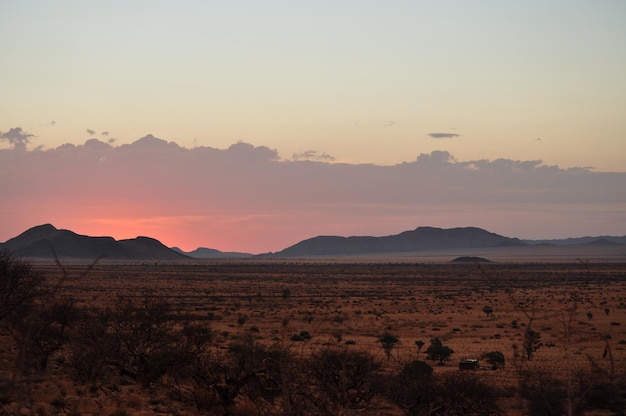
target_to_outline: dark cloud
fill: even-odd
[[[87,134],[92,136],[95,135],[96,131],[95,133],[95,130],[90,129],[86,129]]]
[[[432,138],[438,139],[447,138],[453,138],[460,137],[460,135],[455,133],[448,133],[440,132],[437,132],[433,133],[429,133],[428,136]]]
[[[109,134],[109,132],[108,131],[105,131],[101,132],[101,135],[104,136],[108,136]]]
[[[26,132],[20,127],[15,127],[6,132],[0,132],[0,141],[5,141],[12,145],[17,150],[25,150],[27,145],[29,144],[34,135]]]
[[[302,161],[306,160],[313,161],[318,161],[331,162],[335,160],[334,157],[324,152],[319,152],[315,150],[309,150],[298,153],[294,153],[292,157],[293,161]]]

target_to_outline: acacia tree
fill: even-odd
[[[392,350],[399,341],[398,337],[389,333],[384,333],[383,335],[378,338],[378,340],[381,344],[381,346],[383,349],[386,355],[388,360],[390,359]]]
[[[431,359],[432,361],[439,360],[439,364],[443,365],[445,360],[454,352],[450,347],[443,345],[442,341],[438,337],[433,337],[430,345],[425,352],[428,354],[428,359]]]

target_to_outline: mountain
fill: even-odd
[[[395,253],[445,249],[515,246],[522,246],[527,244],[518,239],[506,237],[478,228],[472,227],[445,229],[430,227],[419,227],[414,230],[403,232],[399,234],[381,237],[359,236],[346,237],[332,236],[320,236],[302,241],[279,252],[266,255],[272,257],[284,257],[330,255],[346,255]]]
[[[222,259],[231,258],[249,258],[254,255],[248,253],[234,252],[224,252],[214,249],[200,247],[190,252],[186,252],[177,247],[172,247],[172,251],[173,250],[190,257],[200,259]]]
[[[626,243],[626,236],[599,236],[595,237],[587,236],[583,237],[560,239],[554,239],[532,240],[522,240],[528,244],[537,245],[567,245],[596,244],[595,242],[600,241],[605,241],[609,243],[614,243],[622,245]]]
[[[46,224],[34,227],[0,245],[0,249],[8,249],[18,256],[34,258],[53,258],[55,255],[60,258],[86,259],[93,260],[99,257],[104,257],[108,259],[131,260],[173,260],[189,258],[183,254],[170,249],[157,240],[149,237],[139,237],[132,239],[116,240],[111,237],[93,237],[77,234],[71,231],[59,229],[50,224]]]
[[[586,243],[584,243],[584,245],[589,246],[599,246],[603,247],[612,246],[618,246],[623,245],[623,244],[613,241],[608,238],[599,238],[593,240]]]

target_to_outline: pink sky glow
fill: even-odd
[[[206,147],[186,148],[149,135],[131,144],[115,146],[93,139],[82,145],[64,145],[49,150],[16,148],[0,150],[0,173],[2,177],[0,207],[0,241],[5,241],[33,226],[47,223],[82,234],[123,239],[144,235],[159,239],[164,244],[190,250],[200,247],[255,253],[278,251],[304,239],[319,235],[389,235],[423,226],[450,227],[477,226],[506,236],[524,238],[559,238],[589,235],[626,235],[626,173],[595,172],[587,169],[563,169],[536,161],[519,161],[507,159],[460,161],[444,150],[417,155],[414,161],[393,165],[351,164],[309,160],[282,160],[273,149],[239,142],[226,149]]]

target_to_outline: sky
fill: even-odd
[[[0,1],[0,174],[0,242],[44,222],[85,234],[127,238],[146,234],[187,250],[202,246],[228,251],[271,252],[316,235],[388,235],[421,226],[479,226],[501,234],[523,238],[553,238],[626,233],[626,17],[626,2],[620,0],[478,1],[275,1]]]

